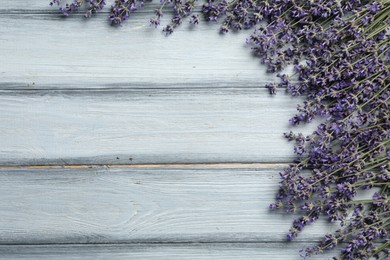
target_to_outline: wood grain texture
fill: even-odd
[[[222,243],[216,244],[149,244],[107,245],[41,245],[27,246],[23,245],[5,246],[0,246],[0,259],[62,259],[111,259],[115,260],[124,259],[178,259],[182,260],[189,259],[201,260],[212,259],[229,259],[234,260],[238,259],[247,260],[251,259],[296,260],[303,259],[299,257],[299,251],[310,244],[296,243],[283,244],[279,243],[249,243],[251,244],[238,243],[230,244]],[[327,253],[309,258],[311,259],[331,259],[332,254]]]
[[[175,163],[254,162],[288,162],[294,160],[293,145],[284,138],[282,133],[289,130],[288,120],[294,113],[297,100],[285,95],[279,95],[273,98],[258,89],[211,89],[180,90],[170,89],[161,90],[155,89],[147,89],[112,91],[42,91],[0,91],[0,165],[85,164]]]
[[[27,3],[22,0],[12,0],[14,1],[4,2],[0,7],[0,12],[6,14],[14,13],[17,14],[22,14],[26,13],[31,14],[37,14],[48,13],[59,14],[57,5],[50,6],[50,0],[31,0]],[[161,6],[160,2],[155,0],[156,1],[145,1],[145,4],[143,8],[138,8],[137,13],[141,13],[153,11],[157,7]],[[114,0],[108,0],[106,6],[103,10],[98,13],[100,14],[106,14],[110,12],[110,7]],[[85,5],[80,8],[80,15],[84,12],[86,5]],[[65,0],[60,0],[63,4],[68,2]],[[202,2],[199,2],[200,5],[198,5],[196,11],[202,4]],[[165,5],[166,7],[171,6],[167,2]],[[167,7],[167,12],[169,9]]]
[[[293,217],[275,212],[269,212],[268,206],[273,200],[279,181],[278,172],[282,167],[225,167],[161,167],[159,168],[108,168],[84,169],[0,169],[0,180],[2,184],[0,206],[0,244],[117,243],[165,243],[224,242],[284,242]],[[314,225],[310,226],[298,237],[297,241],[313,242],[336,227],[327,224],[326,220],[320,220]]]
[[[323,220],[310,227],[293,243],[285,244],[284,239],[293,217],[267,211],[278,185],[278,173],[283,166],[184,165],[147,167],[129,164],[184,163],[219,163],[288,162],[293,159],[292,148],[282,137],[282,133],[290,129],[287,122],[299,100],[282,95],[270,98],[263,86],[275,80],[251,53],[244,40],[250,33],[218,35],[218,25],[204,23],[194,29],[185,24],[169,37],[164,37],[161,31],[148,27],[148,20],[153,14],[154,4],[134,14],[122,28],[112,28],[107,21],[107,12],[86,22],[79,14],[65,21],[45,0],[28,1],[14,0],[2,3],[0,8],[0,166],[1,197],[0,204],[0,259],[299,259],[299,251],[336,227]],[[122,167],[76,168],[74,164],[122,164]],[[67,169],[30,167],[36,165],[52,165],[57,166],[73,164]],[[20,165],[30,166],[25,168],[16,168]]]
[[[288,127],[287,119],[295,113],[295,105],[300,101],[282,95],[272,99],[262,87],[265,83],[274,80],[274,75],[266,73],[257,58],[251,56],[250,48],[244,44],[247,33],[218,35],[218,25],[204,24],[191,30],[184,24],[173,36],[165,37],[160,32],[148,26],[148,16],[144,13],[136,14],[124,27],[112,28],[106,21],[106,14],[101,14],[86,22],[79,15],[65,20],[56,14],[41,14],[52,9],[39,1],[32,1],[28,4],[17,0],[1,7],[5,14],[0,17],[0,54],[4,62],[0,62],[0,121],[0,165],[168,163],[253,162],[284,162],[293,160],[292,147],[281,136]],[[10,14],[16,10],[20,10],[19,14]]]
[[[54,14],[5,14],[0,16],[0,55],[3,61],[0,65],[0,89],[12,89],[115,88],[204,88],[214,87],[255,88],[263,87],[265,83],[276,80],[275,75],[266,73],[266,68],[259,63],[259,59],[252,56],[250,47],[244,43],[249,32],[220,35],[218,31],[218,25],[204,23],[193,29],[184,24],[171,36],[165,38],[160,29],[151,28],[148,24],[149,16],[143,12],[135,15],[127,24],[115,29],[107,23],[107,14],[102,14],[88,21],[79,16],[71,17],[66,20]],[[149,15],[153,15],[152,8]]]

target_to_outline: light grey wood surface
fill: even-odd
[[[27,2],[24,0],[15,0],[11,1],[3,2],[0,8],[0,12],[6,14],[14,13],[17,14],[21,14],[25,13],[30,14],[41,14],[43,13],[58,14],[58,8],[55,6],[51,7],[50,4],[51,0],[31,0]],[[159,1],[145,1],[145,4],[143,8],[139,8],[136,13],[150,12],[150,8],[153,11],[157,6],[161,6]],[[107,6],[99,13],[107,13],[110,11],[110,7],[115,0],[106,0]],[[199,2],[199,6],[196,6],[196,9],[201,7],[202,2]],[[60,0],[63,4],[69,2],[65,0]],[[168,7],[168,4],[164,5]]]
[[[288,162],[293,160],[292,145],[282,136],[289,128],[288,119],[292,116],[297,101],[285,95],[272,98],[259,89],[211,89],[183,90],[167,89],[163,90],[93,91],[0,91],[0,165],[56,164],[86,164],[177,163],[233,162]]]
[[[5,14],[0,16],[0,52],[5,62],[0,63],[1,89],[84,88],[185,88],[189,87],[204,88],[214,87],[233,88],[263,87],[265,83],[274,79],[275,75],[265,73],[265,67],[261,66],[259,60],[251,55],[251,48],[244,43],[250,32],[222,35],[218,33],[218,25],[204,23],[192,29],[184,24],[171,36],[165,37],[160,30],[149,27],[148,22],[153,13],[153,9],[149,8],[149,12],[137,14],[120,28],[113,28],[107,21],[107,14],[102,14],[88,21],[79,16],[66,19],[54,14]]]
[[[65,259],[149,259],[165,259],[169,260],[174,259],[194,259],[198,260],[213,259],[238,259],[247,260],[252,259],[297,260],[302,259],[298,254],[299,249],[306,247],[311,244],[303,243],[286,244],[274,243],[235,243],[233,244],[219,243],[217,244],[154,244],[96,245],[43,245],[26,246],[22,245],[6,246],[0,246],[0,259]],[[331,259],[332,254],[327,253],[323,255],[314,256],[309,259]]]
[[[78,169],[34,169],[30,168],[14,169],[1,169],[0,180],[2,184],[0,206],[1,215],[0,230],[0,244],[21,244],[32,243],[36,244],[59,243],[133,243],[146,242],[150,243],[173,242],[267,242],[284,241],[293,217],[268,210],[268,205],[273,202],[279,179],[277,172],[284,167],[254,166],[231,167],[223,166],[211,166],[144,167],[134,167]],[[317,223],[314,228],[309,227],[296,241],[318,241],[320,237],[332,229],[325,220]]]
[[[272,202],[278,185],[278,171],[293,160],[292,145],[282,138],[282,133],[291,129],[287,121],[294,113],[298,99],[292,99],[282,92],[277,97],[270,97],[263,85],[275,80],[251,53],[245,41],[250,32],[220,36],[217,24],[204,24],[192,29],[185,23],[170,38],[150,27],[147,22],[153,14],[154,5],[141,10],[120,28],[112,28],[107,21],[107,12],[87,21],[80,14],[65,20],[44,0],[12,0],[0,4],[0,150],[0,259],[6,259],[287,259],[299,259],[299,249],[319,240],[321,235],[336,228],[323,220],[310,227],[294,243],[286,243],[284,239],[294,217],[268,211],[268,204]],[[240,165],[231,163],[261,163],[253,165]],[[303,130],[307,133],[313,130],[312,126]],[[108,167],[91,166],[103,164]],[[53,165],[39,167],[33,165]]]

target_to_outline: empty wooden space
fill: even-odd
[[[0,91],[0,148],[0,164],[4,165],[81,164],[180,163],[249,162],[288,162],[293,160],[292,147],[283,137],[282,133],[288,129],[288,120],[294,111],[295,103],[285,94],[271,99],[265,92],[258,89],[186,89],[179,90],[165,89],[109,90],[57,91],[48,90],[18,91]]]
[[[308,245],[304,243],[296,243],[288,245],[277,243],[232,243],[214,243],[200,244],[195,243],[193,244],[130,244],[123,245],[119,244],[111,245],[104,244],[96,245],[86,244],[68,245],[26,245],[0,246],[0,259],[65,259],[79,259],[176,259],[174,260],[191,259],[201,260],[210,259],[230,259],[234,260],[239,259],[245,260],[250,259],[255,259],[296,260],[301,259],[297,254],[298,248],[303,248]],[[330,259],[329,254],[315,256],[309,259],[317,260]]]
[[[3,213],[0,225],[1,243],[22,244],[29,242],[36,244],[61,243],[134,243],[144,242],[153,243],[180,242],[267,242],[282,241],[293,217],[270,212],[267,206],[272,201],[278,185],[277,171],[284,166],[252,166],[230,167],[222,166],[196,166],[138,167],[75,169],[49,169],[45,168],[29,169],[5,169],[0,172],[0,179],[4,186],[1,192],[3,199],[0,203],[0,209]],[[296,241],[317,241],[320,236],[329,231],[329,227],[320,221],[313,230],[311,228]]]
[[[63,20],[45,1],[14,1],[3,2],[0,8],[0,168],[1,193],[0,210],[0,259],[295,259],[299,259],[299,249],[314,244],[326,233],[336,228],[323,220],[308,228],[295,242],[287,243],[284,239],[294,217],[268,211],[268,205],[273,202],[279,179],[278,172],[294,159],[292,144],[283,139],[283,133],[291,129],[288,122],[300,100],[290,97],[281,90],[278,96],[270,97],[263,85],[276,79],[274,75],[268,73],[244,42],[249,33],[220,35],[216,24],[205,24],[192,28],[185,24],[169,38],[147,25],[154,7],[145,7],[120,28],[109,27],[106,12],[86,21],[80,14]],[[310,126],[303,131],[310,131],[314,127]]]

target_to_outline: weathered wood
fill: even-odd
[[[82,17],[72,17],[66,20],[54,14],[10,15],[5,14],[0,16],[0,56],[3,60],[0,64],[0,89],[4,89],[99,88],[185,88],[233,87],[238,88],[263,87],[265,83],[276,80],[275,75],[266,73],[266,68],[259,63],[259,59],[252,56],[250,47],[244,43],[249,32],[227,34],[223,36],[218,33],[218,25],[205,23],[193,29],[184,24],[172,35],[166,38],[160,31],[148,26],[149,17],[146,13],[136,15],[125,25],[119,28],[114,28],[107,23],[107,14],[101,14],[89,21],[84,21]],[[42,1],[31,1],[35,4]],[[154,15],[152,9],[149,15]]]
[[[288,128],[287,120],[295,111],[296,101],[282,94],[272,99],[261,86],[275,80],[251,53],[244,40],[249,33],[218,35],[218,25],[202,24],[192,30],[185,24],[168,38],[147,25],[153,6],[137,13],[121,28],[113,28],[108,25],[105,13],[85,22],[80,15],[64,20],[43,1],[28,1],[15,0],[1,3],[0,14],[0,165],[128,164],[139,163],[269,162],[288,162],[293,159],[292,148],[281,136]],[[273,199],[278,183],[277,172],[283,167],[183,166],[175,167],[89,168],[1,168],[0,233],[0,259],[100,259],[140,258],[148,259],[299,259],[298,250],[334,228],[321,219],[315,226],[308,227],[295,243],[283,243],[293,217],[267,211],[267,206]],[[92,245],[77,243],[102,243],[107,245]],[[50,245],[16,245],[41,243]],[[131,243],[110,245],[105,243]]]
[[[281,95],[271,100],[266,90],[258,88],[274,79],[274,75],[266,74],[258,59],[251,56],[249,47],[244,44],[246,34],[218,35],[218,25],[204,24],[190,31],[185,24],[172,36],[164,38],[161,32],[149,27],[146,13],[136,14],[124,27],[112,28],[106,21],[106,14],[101,14],[89,21],[83,22],[80,16],[65,20],[54,14],[38,14],[37,12],[51,9],[40,1],[32,1],[27,6],[25,2],[17,1],[0,7],[4,14],[0,18],[0,55],[4,62],[0,63],[0,100],[1,123],[0,130],[0,165],[68,164],[188,163],[209,162],[283,162],[292,160],[291,146],[282,138],[282,133],[288,128],[287,120],[295,111],[297,101]],[[128,89],[142,89],[129,92],[41,92],[37,90],[79,90],[88,88],[109,90]],[[24,14],[8,14],[17,10]]]
[[[0,91],[0,165],[82,164],[173,163],[236,162],[290,162],[294,157],[292,150],[293,144],[283,138],[283,133],[289,129],[288,119],[294,113],[297,100],[285,95],[279,95],[273,98],[258,89],[188,89],[176,90],[138,89],[140,90],[114,91],[93,90],[79,91]]]
[[[279,182],[278,173],[282,167],[251,167],[182,167],[63,169],[34,169],[28,168],[0,170],[0,182],[3,186],[0,190],[0,244],[117,243],[221,242],[279,242],[284,241],[293,217],[281,213],[269,212],[268,206],[273,200]],[[328,225],[323,219],[314,225],[310,226],[296,241],[315,241],[336,226]]]
[[[59,14],[58,7],[57,5],[50,6],[51,0],[31,0],[27,3],[22,0],[12,0],[14,1],[4,2],[0,7],[0,13],[8,14],[12,13],[19,14],[35,14],[50,13]],[[153,0],[155,1],[145,1],[144,7],[137,9],[136,13],[150,12],[161,6],[160,1]],[[98,13],[104,15],[110,12],[110,7],[114,0],[108,0],[105,8]],[[75,14],[82,14],[83,16],[85,8],[89,5],[83,5],[80,9],[80,11]],[[165,6],[165,10],[168,11],[171,9],[172,5],[166,2]],[[196,11],[202,6],[203,2],[199,2],[196,6]],[[71,2],[68,0],[60,0],[63,4]]]
[[[310,244],[304,243],[252,243],[248,244],[238,243],[229,244],[221,243],[216,244],[140,244],[136,245],[132,244],[112,245],[42,245],[28,246],[24,245],[0,246],[0,259],[84,259],[114,259],[170,259],[192,259],[198,260],[213,259],[240,259],[247,260],[251,259],[296,260],[303,259],[299,257],[299,251]],[[331,255],[329,253],[311,257],[310,259],[331,259],[332,254],[337,255],[337,251],[333,251]]]

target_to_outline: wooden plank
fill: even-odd
[[[272,98],[263,91],[256,89],[167,89],[163,90],[153,89],[138,89],[140,90],[105,91],[101,90],[75,91],[0,91],[0,165],[85,164],[177,163],[252,162],[289,162],[293,160],[293,144],[284,139],[282,134],[290,129],[288,119],[294,113],[297,100],[285,95],[280,95]],[[305,127],[306,132],[311,129]]]
[[[284,241],[293,217],[274,212],[269,212],[268,205],[272,202],[279,182],[278,173],[283,167],[247,167],[183,167],[121,168],[65,169],[37,169],[25,168],[0,170],[0,181],[2,185],[0,192],[0,244],[115,243],[178,243],[209,242],[279,242]],[[297,241],[316,242],[324,234],[336,227],[320,219],[315,225],[309,226]]]
[[[299,260],[299,251],[310,244],[294,243],[252,243],[248,244],[238,243],[229,244],[221,243],[217,244],[140,244],[136,245],[132,244],[122,245],[36,245],[32,246],[26,245],[0,246],[0,259],[95,259],[169,259],[193,259],[197,260],[214,259],[241,259],[246,260],[250,259]],[[312,257],[309,259],[331,259],[332,254],[325,254]],[[331,253],[337,254],[337,250]]]
[[[6,14],[13,13],[19,14],[23,13],[34,14],[51,13],[58,14],[58,8],[50,6],[50,0],[30,0],[27,5],[26,2],[22,0],[14,0],[6,3],[2,3],[0,7],[0,13]],[[152,11],[161,5],[159,1],[153,1],[146,2],[143,8],[139,8],[136,13],[143,12],[148,12]],[[110,6],[115,1],[108,1],[105,9],[98,13],[104,15],[111,11],[110,10]],[[198,2],[195,9],[199,9],[204,2]],[[62,3],[68,3],[72,0],[61,0]],[[169,4],[164,5],[169,7]],[[84,6],[80,9],[83,10]]]
[[[51,1],[39,0],[30,0],[28,4],[22,0],[14,0],[14,1],[7,3],[2,4],[0,7],[0,12],[6,14],[14,13],[17,14],[25,14],[23,13],[32,14],[41,14],[50,13],[59,14],[58,9],[56,5],[50,6]],[[143,8],[138,8],[137,13],[149,12],[155,10],[156,8],[161,6],[160,1],[152,1],[146,2]],[[107,1],[106,7],[98,13],[103,15],[109,13],[111,4],[115,1]],[[204,2],[199,2],[195,7],[195,10],[199,10],[203,3]],[[79,13],[84,14],[83,11],[87,5],[81,6],[81,8]],[[61,0],[63,4],[71,2],[68,0]],[[164,6],[169,7],[170,5],[168,3]],[[165,9],[169,12],[169,8]]]
[[[137,14],[125,25],[119,28],[113,28],[107,22],[106,14],[102,14],[90,21],[84,21],[82,17],[74,17],[65,20],[55,14],[9,15],[0,15],[0,56],[3,60],[0,64],[0,89],[8,89],[119,88],[204,88],[215,87],[254,88],[263,87],[265,83],[275,80],[275,75],[266,73],[265,67],[260,64],[259,59],[251,55],[251,48],[244,43],[249,31],[237,34],[233,33],[222,36],[218,32],[218,25],[204,24],[192,29],[184,25],[169,37],[165,37],[159,29],[155,30],[148,25],[149,17],[154,14],[151,9],[150,15],[143,13]],[[42,1],[31,1],[35,3]]]

